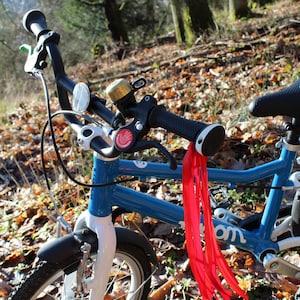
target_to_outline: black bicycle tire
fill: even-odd
[[[22,281],[11,294],[8,300],[33,300],[32,295],[34,295],[40,288],[48,279],[62,271],[66,270],[71,267],[72,268],[77,265],[79,265],[79,261],[81,258],[72,259],[72,257],[65,261],[61,264],[57,264],[49,263],[45,261],[39,261],[36,266]],[[133,258],[138,262],[141,267],[143,274],[144,279],[150,278],[152,270],[151,265],[149,259],[145,253],[139,248],[135,246],[131,245],[121,245],[117,252],[124,254]],[[149,293],[150,289],[151,280],[147,280],[142,287],[143,291],[141,297],[138,298],[138,300],[146,300]]]

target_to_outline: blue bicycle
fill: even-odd
[[[50,58],[54,73],[59,104],[62,110],[53,115],[49,114],[48,124],[51,130],[51,119],[58,114],[63,114],[69,125],[76,132],[78,145],[85,149],[94,151],[94,160],[90,198],[87,211],[80,216],[72,232],[45,245],[38,253],[39,261],[35,269],[28,275],[11,295],[11,299],[147,299],[150,289],[151,277],[156,270],[158,263],[155,252],[146,238],[131,230],[114,225],[114,220],[121,212],[136,212],[179,227],[183,226],[184,212],[181,206],[162,200],[121,185],[120,176],[133,177],[145,180],[150,177],[181,180],[183,166],[177,165],[173,157],[159,142],[144,139],[151,128],[162,127],[194,143],[197,151],[205,156],[214,155],[224,141],[224,128],[218,124],[206,124],[181,118],[165,110],[153,96],[147,95],[137,103],[134,93],[145,85],[145,79],[140,79],[130,83],[124,80],[118,80],[109,86],[108,93],[118,110],[115,114],[105,106],[105,101],[90,93],[89,89],[85,83],[76,83],[67,77],[58,47],[59,35],[47,28],[45,17],[41,11],[33,10],[24,15],[24,27],[37,37],[37,45],[34,49],[24,46],[29,52],[25,67],[25,71],[41,79],[48,97],[46,84],[43,75],[46,58]],[[263,213],[254,215],[243,219],[223,208],[218,207],[214,211],[213,225],[217,239],[229,245],[233,245],[252,253],[268,272],[277,273],[300,280],[300,268],[282,257],[280,253],[300,246],[300,195],[297,191],[300,184],[300,176],[298,172],[292,173],[296,155],[300,148],[300,79],[293,84],[279,92],[261,97],[252,102],[249,108],[252,115],[258,117],[286,115],[292,119],[286,127],[286,135],[281,142],[281,153],[278,159],[246,170],[208,169],[209,181],[217,183],[234,185],[244,183],[251,183],[272,177],[272,182]],[[155,147],[168,159],[169,164],[119,159],[120,153],[131,153]],[[284,193],[288,190],[296,191],[292,205],[282,207]],[[85,115],[85,111],[93,113],[105,121],[105,125]],[[87,125],[79,121],[79,116],[88,120]],[[72,106],[69,100],[68,94],[72,94]]]

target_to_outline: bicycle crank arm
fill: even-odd
[[[275,273],[281,274],[292,278],[299,279],[300,279],[300,268],[295,265],[290,263],[282,258],[277,256],[274,254],[267,254],[263,260],[263,264],[266,270],[270,272]]]

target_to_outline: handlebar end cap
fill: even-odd
[[[29,32],[33,33],[31,29],[32,20],[39,19],[44,19],[45,21],[45,16],[40,10],[36,9],[32,9],[25,13],[25,15],[23,17],[23,27]]]
[[[218,124],[212,124],[207,126],[204,130],[202,130],[196,139],[195,144],[196,151],[200,154],[204,155],[205,156],[210,156],[215,154],[219,149],[223,143],[224,142],[225,132],[224,127]]]

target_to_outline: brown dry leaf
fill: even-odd
[[[272,280],[271,284],[272,284],[273,287],[280,290],[281,292],[287,294],[285,293],[293,294],[293,295],[297,292],[298,288],[298,286],[294,283],[293,283],[286,278],[282,277],[277,277],[277,280]]]
[[[35,132],[35,130],[32,126],[28,124],[24,129],[24,130],[28,132],[33,133]]]
[[[176,92],[171,90],[167,90],[165,94],[165,99],[171,99],[175,97],[176,96]]]
[[[21,226],[19,225],[23,224],[27,217],[26,213],[22,213],[21,215],[17,216],[14,220],[14,221],[17,226]]]
[[[167,84],[164,80],[162,81],[161,81],[159,85],[160,85],[160,90],[164,91],[168,90],[172,88],[172,85],[171,84]]]
[[[73,220],[74,216],[74,209],[71,208],[67,210],[64,212],[64,219],[69,222],[69,221]]]
[[[50,150],[48,150],[44,156],[44,160],[46,164],[48,162],[52,162],[52,161],[57,159],[56,152],[53,150],[48,151]]]
[[[245,261],[245,267],[249,267],[253,265],[255,262],[252,256],[247,256],[246,260]]]
[[[218,155],[219,160],[216,165],[223,167],[246,168],[245,161],[240,160],[241,155],[247,156],[252,154],[237,146],[243,138],[251,148],[257,141],[269,145],[275,143],[277,133],[271,134],[273,120],[261,119],[259,127],[252,117],[251,122],[247,123],[244,128],[240,128],[241,124],[237,117],[244,116],[239,109],[246,114],[248,101],[266,92],[265,87],[272,91],[289,84],[298,73],[300,59],[290,55],[285,50],[299,44],[299,31],[290,26],[280,38],[285,46],[281,50],[285,57],[266,57],[266,53],[275,50],[280,36],[265,35],[260,46],[253,45],[250,50],[239,51],[235,46],[235,41],[224,41],[223,45],[218,45],[214,42],[200,44],[191,50],[194,55],[170,61],[171,57],[179,57],[183,54],[176,44],[166,44],[142,49],[142,51],[134,51],[134,55],[127,57],[122,61],[112,61],[110,53],[89,65],[85,62],[70,69],[69,75],[76,81],[88,80],[95,91],[101,93],[102,85],[94,85],[93,80],[99,80],[99,69],[104,77],[110,76],[109,72],[113,69],[115,75],[124,72],[132,62],[138,65],[142,63],[154,67],[154,72],[148,71],[145,77],[149,82],[146,88],[139,92],[143,95],[149,91],[162,101],[167,110],[182,114],[184,102],[179,103],[178,98],[184,98],[189,106],[188,115],[185,110],[185,116],[201,121],[222,123],[226,128],[229,139]],[[21,185],[19,176],[10,160],[15,152],[17,160],[24,168],[25,175],[32,179],[28,162],[33,155],[32,163],[37,167],[37,175],[41,169],[38,140],[34,135],[39,134],[45,120],[46,114],[44,104],[35,105],[23,104],[7,118],[9,126],[0,130],[2,145],[0,146],[3,163]],[[47,221],[43,214],[21,214],[25,210],[22,203],[37,208],[41,206],[41,201],[27,201],[27,195],[14,196],[19,200],[26,199],[20,203],[18,224],[25,223],[23,230],[29,235],[36,230],[36,226]],[[58,188],[62,191],[58,199],[63,199],[62,212],[67,214],[69,219],[73,218],[70,201],[75,204],[80,203],[79,196],[74,193],[70,192],[70,188],[59,182]],[[60,142],[64,145],[63,152],[71,148],[64,142],[69,138],[64,119],[60,116],[53,119],[56,128],[55,133]],[[256,281],[252,258],[243,255],[233,254],[230,263],[233,267],[240,268],[247,266],[253,269],[248,272],[253,274],[252,284]],[[241,22],[236,23],[239,34],[243,41],[236,41],[245,43],[244,38],[260,39],[257,28],[256,19],[246,21],[253,24],[254,32],[245,29]],[[162,133],[157,139],[168,142],[172,152],[176,147],[176,143],[180,144],[175,158],[180,160],[183,155],[182,146],[174,135]],[[289,293],[282,290],[290,288],[287,282],[276,286],[281,291],[277,293],[277,298],[291,299]],[[40,198],[41,189],[36,182],[29,182],[37,185],[32,187],[32,198]],[[300,3],[288,4],[286,0],[280,10],[295,8],[298,14]],[[52,159],[56,162],[56,155],[52,152],[47,162],[48,171],[52,170]],[[149,190],[149,184],[138,184],[134,187],[145,193]],[[11,180],[11,189],[6,199],[10,199],[18,188]],[[261,161],[269,159],[268,153],[273,158],[275,154],[264,151]],[[160,222],[148,218],[149,223],[153,226],[160,226]],[[241,284],[247,290],[252,282],[243,280]],[[208,53],[208,58],[203,63],[203,53]],[[6,238],[15,233],[9,232],[2,235]],[[129,76],[130,80],[136,79],[136,73]],[[257,205],[252,208],[257,211],[263,209]],[[57,106],[57,99],[53,98],[52,104]],[[10,213],[17,213],[14,205]],[[42,198],[49,203],[48,196]],[[197,58],[191,63],[190,57]],[[16,261],[22,257],[15,255]],[[162,65],[163,60],[170,62]],[[221,110],[221,114],[217,114],[216,110]],[[274,33],[279,28],[277,23]],[[228,84],[229,90],[224,88]],[[107,296],[107,300],[114,299]],[[168,96],[171,101],[166,101]],[[235,151],[230,151],[233,146]],[[256,86],[260,85],[262,89]]]
[[[25,261],[25,259],[23,255],[22,251],[18,250],[14,250],[10,255],[6,256],[3,262],[2,263],[2,267],[6,267],[4,268],[15,266]]]
[[[4,297],[8,296],[9,293],[11,289],[9,285],[5,282],[2,280],[0,280],[0,297]]]
[[[31,186],[33,194],[37,196],[40,195],[41,195],[41,194],[43,190],[41,186],[37,184],[33,183],[35,184],[31,184],[33,185]]]
[[[27,209],[15,218],[14,217],[14,222],[19,226],[24,223],[26,219],[29,219],[33,217],[36,213],[36,209],[32,208],[29,208]]]
[[[197,78],[193,75],[191,75],[189,79],[190,82],[197,82]]]
[[[252,283],[253,279],[248,277],[242,277],[244,278],[239,278],[238,281],[239,286],[242,290],[247,291],[251,290]]]
[[[278,134],[273,133],[269,133],[271,134],[268,134],[264,140],[265,143],[268,144],[274,144],[277,140],[278,142]]]
[[[157,289],[148,296],[148,300],[164,300],[165,298],[169,293],[171,289],[175,284],[178,279],[177,276],[172,276],[170,279]]]
[[[262,131],[256,131],[252,133],[254,139],[262,140],[260,139],[262,139],[264,134],[263,133]]]
[[[186,64],[186,60],[182,59],[178,59],[180,60],[177,60],[176,64],[177,66],[180,65],[185,65]]]
[[[128,213],[127,215],[126,213],[127,220],[131,222],[135,222],[140,223],[142,219],[141,215],[138,213]]]
[[[133,225],[133,228],[136,229],[135,226],[142,227],[143,221],[143,220],[142,216],[138,213],[127,213],[125,214],[124,215],[124,222],[129,226]]]

